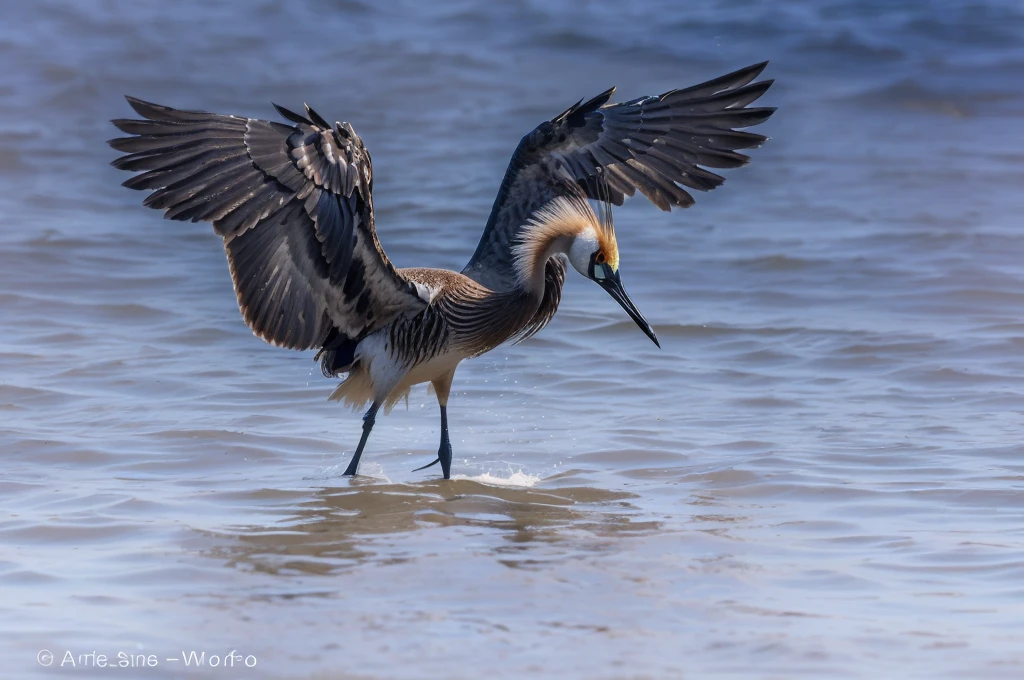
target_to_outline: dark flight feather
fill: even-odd
[[[758,146],[768,138],[741,129],[765,122],[776,109],[768,107],[746,108],[766,92],[773,81],[752,82],[766,68],[766,61],[687,88],[609,105],[614,87],[588,101],[575,104],[524,137],[512,157],[479,244],[463,273],[484,285],[499,289],[515,284],[511,252],[530,216],[553,198],[573,192],[572,185],[578,185],[588,198],[618,205],[638,190],[663,211],[694,204],[690,190],[708,191],[724,183],[724,178],[704,168],[738,168],[750,159],[737,151]]]
[[[347,346],[401,315],[417,313],[427,306],[407,280],[394,269],[377,242],[372,209],[372,166],[362,142],[347,123],[332,127],[307,104],[306,117],[275,105],[279,113],[293,125],[193,111],[183,111],[128,97],[128,103],[144,120],[118,119],[112,123],[132,137],[111,140],[110,146],[127,154],[113,161],[114,167],[140,173],[123,183],[129,188],[154,191],[143,201],[146,206],[164,211],[168,219],[211,222],[224,242],[241,311],[253,332],[270,343],[294,349],[320,348],[329,337],[335,349]]]

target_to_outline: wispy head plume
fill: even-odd
[[[599,201],[597,213],[582,192],[555,197],[531,215],[525,225],[518,242],[512,250],[517,271],[524,282],[532,281],[538,271],[542,271],[552,243],[559,237],[574,238],[590,230],[594,233],[609,263],[617,270],[618,254],[610,201]]]

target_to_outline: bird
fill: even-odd
[[[374,216],[372,159],[361,139],[347,121],[330,124],[306,103],[304,115],[273,104],[286,123],[167,107],[127,96],[127,103],[142,119],[115,119],[111,123],[127,135],[107,142],[121,154],[111,165],[134,174],[122,186],[151,192],[142,203],[170,220],[209,221],[224,246],[241,314],[255,335],[273,345],[294,350],[314,350],[325,377],[345,377],[328,398],[365,411],[360,439],[344,475],[355,476],[379,411],[389,412],[417,384],[430,383],[439,404],[441,436],[436,460],[416,470],[440,463],[443,479],[451,479],[452,452],[446,411],[456,369],[462,361],[488,352],[504,342],[528,340],[546,326],[558,308],[568,265],[604,289],[659,349],[658,336],[623,288],[612,210],[638,191],[664,212],[693,205],[692,191],[710,191],[725,181],[714,169],[737,168],[750,160],[740,151],[758,147],[769,138],[744,129],[765,122],[777,109],[751,105],[767,91],[774,80],[755,81],[767,65],[765,61],[689,87],[611,104],[614,87],[573,105],[525,135],[513,153],[474,254],[462,271],[395,267],[379,244]]]

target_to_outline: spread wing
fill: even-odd
[[[512,157],[479,245],[463,273],[493,288],[514,280],[510,250],[531,214],[555,197],[583,191],[589,198],[619,205],[638,190],[662,210],[693,205],[694,200],[689,190],[708,191],[720,185],[725,178],[705,168],[734,168],[747,163],[750,157],[736,151],[759,146],[767,137],[738,130],[764,122],[776,109],[772,108],[746,108],[768,90],[773,80],[750,83],[765,69],[766,61],[695,86],[617,104],[607,104],[615,88],[573,106],[524,137]]]
[[[128,102],[144,120],[113,120],[115,126],[132,136],[109,141],[114,149],[128,153],[111,163],[119,169],[142,172],[123,183],[131,189],[155,190],[143,203],[174,220],[209,221],[223,239],[241,312],[256,335],[273,344],[294,349],[319,348],[331,332],[355,340],[404,313],[414,313],[426,307],[416,288],[396,271],[380,247],[375,232],[372,204],[372,165],[361,140],[346,122],[331,126],[307,106],[307,118],[278,107],[279,113],[295,125],[164,107],[129,97]]]

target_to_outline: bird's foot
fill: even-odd
[[[421,467],[417,468],[416,468],[412,471],[420,471],[428,468],[431,467],[439,462],[440,462],[440,458],[436,458],[435,460]]]
[[[450,479],[450,473],[452,458],[452,448],[446,432],[445,431],[438,453],[438,459],[441,465],[444,479]]]
[[[420,471],[428,468],[440,462],[442,467],[443,479],[450,479],[450,472],[452,457],[452,451],[450,443],[446,440],[441,443],[438,453],[438,457],[430,463],[419,468],[414,469],[413,471]]]

